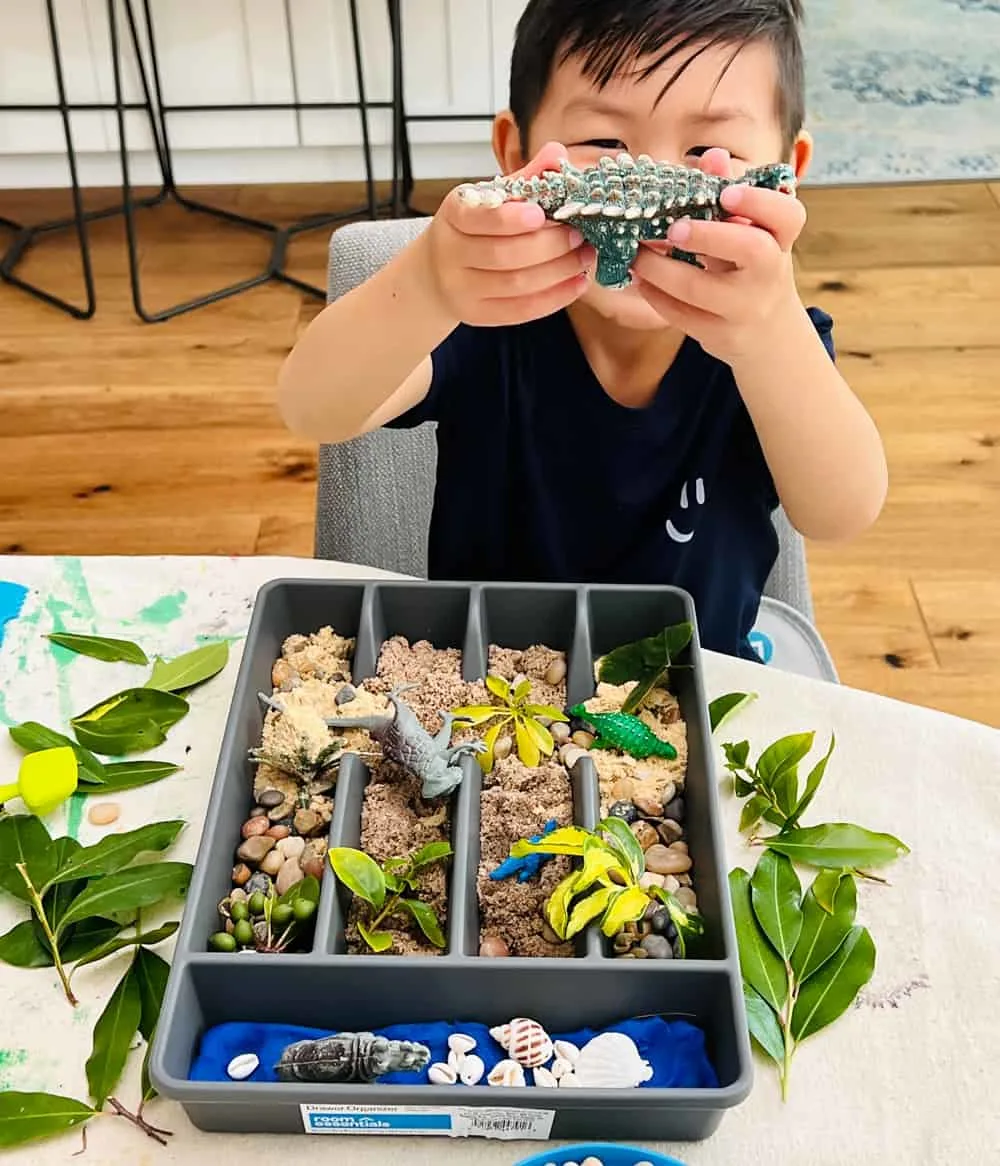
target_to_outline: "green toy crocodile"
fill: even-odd
[[[623,713],[605,713],[589,712],[581,702],[568,710],[570,715],[586,721],[594,726],[597,735],[591,747],[595,749],[616,749],[638,760],[643,760],[651,756],[675,759],[678,753],[673,745],[659,737],[638,717]]]

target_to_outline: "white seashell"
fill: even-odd
[[[253,1053],[239,1054],[231,1060],[227,1066],[227,1073],[230,1078],[240,1080],[248,1078],[259,1066],[259,1058]]]
[[[620,1033],[604,1033],[592,1039],[582,1050],[574,1068],[574,1073],[583,1088],[634,1088],[653,1077],[653,1068],[640,1056],[637,1046],[630,1038]]]
[[[556,1057],[551,1067],[551,1072],[554,1078],[558,1080],[564,1076],[573,1072],[573,1064],[568,1060],[561,1057]]]
[[[581,1087],[581,1083],[573,1072],[570,1072],[563,1075],[559,1080],[559,1087],[561,1088],[570,1087],[577,1088]]]
[[[463,1056],[460,1068],[459,1075],[461,1082],[468,1086],[474,1086],[481,1080],[485,1072],[485,1066],[483,1060],[476,1054]]]
[[[451,1085],[457,1083],[457,1073],[452,1066],[438,1062],[432,1065],[428,1071],[428,1078],[433,1084],[446,1085]]]
[[[571,1042],[563,1040],[558,1040],[553,1043],[553,1049],[556,1057],[567,1061],[571,1064],[575,1063],[580,1054],[579,1048]]]
[[[525,1085],[524,1073],[523,1069],[517,1062],[507,1059],[499,1062],[491,1071],[487,1079],[490,1086],[512,1087]]]
[[[533,1074],[534,1084],[539,1087],[552,1088],[558,1087],[558,1080],[549,1069],[542,1066],[534,1067]]]
[[[600,1159],[592,1156],[589,1156],[582,1161],[581,1166],[604,1166]],[[647,1163],[647,1166],[651,1165]],[[639,1164],[635,1165],[639,1166]]]
[[[477,1043],[475,1039],[464,1034],[459,1033],[451,1035],[448,1039],[448,1044],[449,1050],[456,1053],[460,1057],[476,1048]]]
[[[507,1025],[491,1030],[491,1035],[509,1053],[511,1058],[527,1068],[545,1064],[552,1056],[553,1048],[551,1040],[541,1025],[537,1022],[528,1018],[519,1017],[514,1019]]]

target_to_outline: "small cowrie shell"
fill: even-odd
[[[451,1066],[441,1063],[434,1063],[428,1071],[428,1078],[432,1084],[447,1085],[455,1084],[457,1080],[457,1073]]]
[[[578,1088],[580,1087],[579,1082],[574,1073],[571,1072],[566,1074],[559,1079],[559,1087],[569,1087]]]
[[[459,1076],[464,1085],[473,1086],[479,1083],[485,1072],[485,1065],[481,1058],[473,1053],[465,1056],[462,1060]]]
[[[461,1033],[452,1034],[448,1039],[448,1048],[460,1057],[476,1048],[477,1042],[471,1037]]]
[[[553,1045],[555,1056],[572,1064],[576,1062],[580,1054],[579,1048],[571,1042],[562,1040],[556,1040]]]
[[[452,1049],[448,1055],[447,1062],[448,1066],[454,1070],[457,1074],[460,1070],[462,1058],[459,1053]]]
[[[240,1080],[247,1078],[259,1067],[259,1058],[253,1053],[239,1054],[227,1064],[227,1073],[230,1078]]]
[[[553,1088],[558,1087],[558,1082],[550,1070],[540,1065],[533,1070],[534,1078],[534,1085],[540,1087]]]
[[[556,1057],[550,1069],[552,1076],[557,1080],[573,1072],[573,1066],[570,1061],[561,1057]]]
[[[525,1086],[524,1072],[521,1066],[514,1061],[507,1059],[499,1062],[488,1075],[488,1084],[492,1086]]]

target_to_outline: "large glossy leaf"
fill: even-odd
[[[754,828],[760,821],[769,805],[768,798],[761,794],[755,794],[746,801],[742,809],[738,828],[740,832],[745,832]]]
[[[79,767],[79,776],[81,783],[103,784],[104,780],[105,768],[101,762],[92,752],[70,738],[35,721],[28,721],[11,727],[8,732],[12,740],[23,750],[28,753],[59,747],[71,747],[76,755]]]
[[[141,1011],[138,1026],[140,1033],[147,1041],[151,1041],[160,1014],[170,969],[169,965],[161,956],[145,947],[140,947],[135,954],[131,969],[133,977],[138,985],[141,1003]],[[177,924],[171,925],[175,930]]]
[[[612,937],[627,923],[634,922],[642,917],[649,903],[649,898],[643,890],[637,887],[630,887],[622,890],[611,902],[602,920],[601,926],[605,936]]]
[[[122,924],[109,919],[97,916],[82,921],[67,928],[66,934],[60,939],[59,945],[63,963],[67,965],[83,959],[93,951],[111,941],[122,929]]]
[[[571,938],[593,921],[602,915],[616,898],[622,893],[623,888],[617,887],[600,887],[576,903],[570,916],[565,931],[565,938]]]
[[[693,636],[694,626],[687,621],[666,627],[656,634],[618,647],[602,658],[599,667],[599,680],[614,685],[621,685],[633,680],[643,680],[651,672],[655,674],[665,671],[689,644]]]
[[[172,693],[144,687],[124,690],[90,708],[70,721],[79,742],[87,748],[102,754],[116,756],[131,752],[141,752],[161,744],[166,738],[166,731],[189,712],[188,701]]]
[[[787,961],[796,946],[802,927],[801,885],[790,860],[785,856],[766,849],[758,863],[751,879],[751,903],[757,920],[771,944],[782,958]]]
[[[129,966],[121,978],[94,1027],[92,1052],[85,1065],[90,1096],[97,1107],[101,1108],[118,1083],[124,1069],[133,1038],[137,1030],[141,1014],[141,999],[138,985]]]
[[[56,871],[57,853],[53,841],[41,820],[34,815],[16,814],[0,819],[0,888],[24,902],[30,902],[30,895],[17,865],[23,864],[33,885],[39,890],[52,876]]]
[[[836,952],[849,934],[854,923],[857,903],[856,884],[850,874],[842,876],[833,899],[831,914],[817,901],[814,885],[809,888],[803,900],[802,930],[791,959],[792,967],[798,981],[803,982],[817,972]]]
[[[834,898],[841,882],[841,877],[850,871],[843,869],[822,869],[817,873],[811,885],[811,891],[818,905],[828,914],[832,914],[834,910]]]
[[[777,1016],[765,1000],[749,985],[744,982],[743,989],[749,1031],[751,1035],[767,1055],[778,1064],[782,1064],[784,1059],[784,1039]]]
[[[171,660],[156,657],[150,677],[146,683],[146,687],[166,692],[175,692],[193,687],[213,677],[225,667],[228,661],[229,647],[225,640],[204,645]]]
[[[83,634],[61,633],[50,633],[46,636],[50,641],[73,652],[107,662],[121,661],[141,665],[148,664],[148,659],[145,653],[138,645],[123,639]]]
[[[107,916],[151,906],[166,899],[183,895],[189,884],[192,870],[191,863],[163,862],[125,869],[91,881],[72,903],[61,921],[59,931],[63,931],[72,923],[96,916]]]
[[[788,856],[794,861],[815,867],[861,869],[884,866],[909,853],[909,848],[898,839],[888,834],[876,833],[850,823],[830,823],[811,827],[794,829],[767,839],[768,847]]]
[[[876,955],[875,945],[868,930],[856,925],[830,960],[814,975],[802,985],[791,1017],[791,1028],[794,1039],[800,1043],[835,1021],[848,1009],[863,986],[869,982],[874,971]]]
[[[152,946],[165,940],[175,933],[180,925],[177,921],[172,921],[152,930],[138,935],[117,936],[100,945],[78,960],[73,969],[73,975],[82,967],[100,960],[118,951],[131,946],[147,945]]]
[[[329,849],[329,860],[338,879],[345,884],[352,893],[372,905],[378,910],[382,908],[385,900],[386,887],[383,874],[377,863],[362,851],[352,848],[341,847]]]
[[[451,843],[444,841],[435,841],[422,847],[408,860],[412,870],[417,871],[451,856],[452,852]]]
[[[827,753],[816,765],[808,775],[803,793],[786,823],[787,828],[792,828],[798,825],[803,814],[810,806],[817,792],[822,781],[830,758],[835,747],[835,735],[831,734],[830,744]]]
[[[785,736],[774,742],[760,755],[756,767],[756,776],[761,786],[773,793],[778,804],[785,815],[792,813],[797,797],[797,765],[811,750],[815,736],[813,732]]]
[[[25,1092],[6,1090],[0,1093],[0,1148],[6,1148],[47,1137],[70,1129],[88,1120],[96,1112],[91,1107],[74,1099],[42,1092]]]
[[[645,870],[645,859],[643,850],[631,828],[621,818],[610,816],[601,820],[598,828],[611,836],[611,843],[624,859],[627,870],[631,872],[633,880],[638,882]]]
[[[585,840],[582,869],[576,875],[575,892],[581,893],[600,880],[611,870],[617,868],[625,872],[625,866],[620,856],[597,838],[590,837]]]
[[[391,933],[384,931],[371,931],[358,921],[357,926],[359,933],[366,944],[373,950],[377,952],[382,952],[388,950],[392,944],[392,937]]]
[[[141,853],[149,851],[162,851],[171,845],[185,825],[184,821],[179,819],[153,823],[124,833],[108,835],[92,846],[80,849],[65,862],[50,882],[54,884],[72,880],[110,874],[123,868]]]
[[[742,976],[778,1014],[782,1011],[788,999],[788,982],[786,969],[758,923],[752,907],[750,876],[741,868],[736,868],[728,874],[737,936]]]
[[[446,941],[435,913],[429,905],[418,900],[405,898],[399,900],[399,905],[410,914],[428,940],[437,947],[445,949]]]
[[[0,937],[0,961],[15,967],[32,968],[52,966],[54,961],[50,952],[37,936],[31,918],[16,925]]]
[[[734,692],[718,697],[709,704],[709,712],[710,726],[713,733],[736,714],[757,699],[758,694],[752,692],[746,693]]]
[[[157,760],[111,762],[104,764],[104,783],[100,785],[89,785],[82,780],[77,792],[84,795],[108,795],[151,784],[179,771],[182,767],[176,764]],[[81,772],[81,779],[85,777]]]

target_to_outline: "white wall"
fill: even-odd
[[[348,0],[151,0],[166,104],[207,104],[293,100],[346,101],[357,100]],[[364,175],[358,112],[334,111],[171,114],[167,121],[179,183],[360,180]],[[508,64],[514,28],[526,0],[404,0],[405,97],[409,114],[490,114],[506,102]],[[19,0],[5,10],[0,48],[0,104],[54,101],[58,97],[42,0]],[[57,0],[67,97],[72,102],[111,101],[114,91],[105,0]],[[58,186],[69,184],[59,114],[0,113],[0,188]],[[492,175],[495,169],[486,121],[420,123],[409,126],[416,177]],[[120,179],[116,122],[112,113],[77,112],[71,120],[84,185],[115,185]],[[385,0],[358,0],[368,100],[390,100],[391,52]],[[126,118],[133,182],[155,182],[157,173],[145,116],[134,112]],[[373,110],[369,113],[377,177],[391,175],[390,111]],[[129,101],[142,95],[123,16],[118,32],[126,55],[124,82]]]

